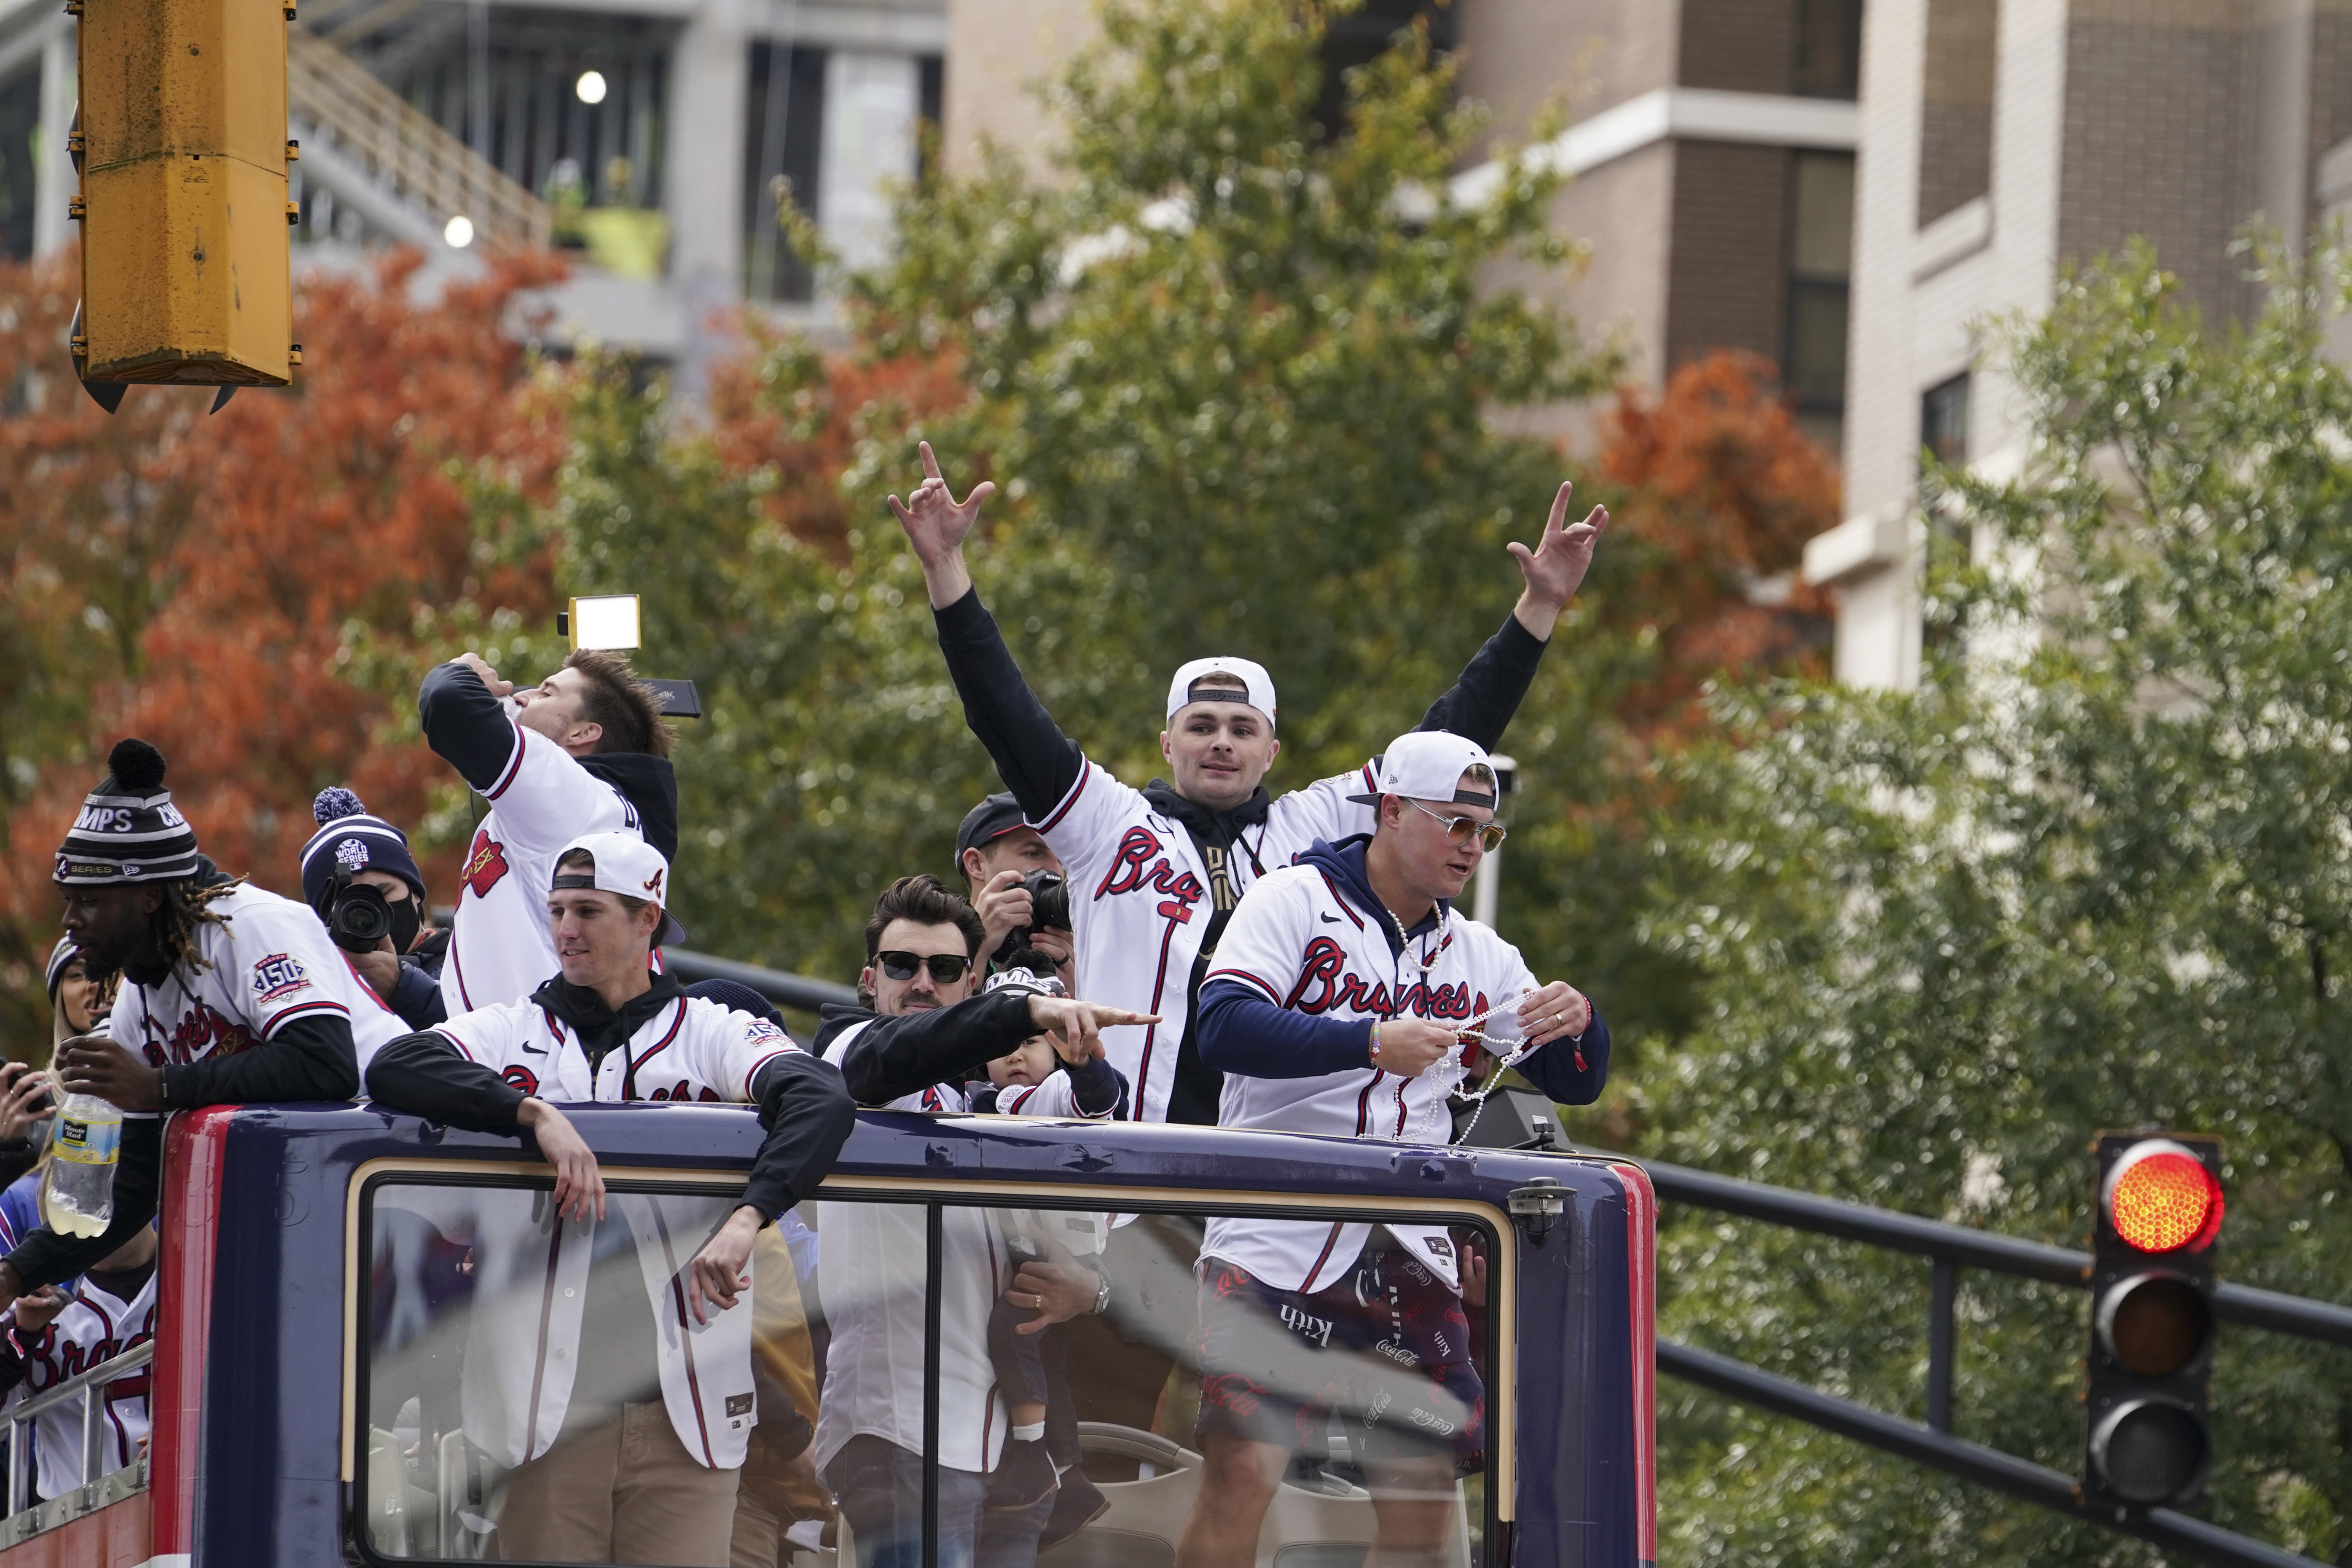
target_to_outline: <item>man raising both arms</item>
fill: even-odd
[[[1105,1029],[1108,1057],[1134,1087],[1137,1119],[1212,1124],[1218,1117],[1219,1076],[1200,1061],[1192,1028],[1200,977],[1241,894],[1258,876],[1287,864],[1312,843],[1370,831],[1373,813],[1349,797],[1365,793],[1371,769],[1328,779],[1274,800],[1261,784],[1277,753],[1275,683],[1260,665],[1234,657],[1192,660],[1175,672],[1160,744],[1174,778],[1137,790],[1112,777],[1063,734],[1028,686],[971,583],[962,548],[993,485],[982,481],[961,504],[953,500],[928,444],[921,446],[926,479],[906,504],[889,500],[922,566],[943,652],[973,731],[988,749],[1005,784],[1068,871],[1078,994],[1104,1005],[1159,1016],[1158,1024]],[[1448,730],[1487,747],[1496,743],[1525,693],[1555,622],[1582,580],[1608,516],[1596,506],[1582,523],[1564,527],[1572,486],[1561,484],[1537,548],[1511,543],[1527,584],[1510,617],[1422,719],[1421,730]]]

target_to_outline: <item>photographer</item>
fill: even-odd
[[[299,864],[304,897],[357,973],[411,1029],[425,1029],[446,1019],[440,992],[440,972],[446,950],[446,934],[430,930],[425,888],[404,834],[389,821],[367,813],[362,800],[349,789],[331,786],[315,796],[313,808],[320,828],[302,848]]]
[[[981,952],[987,965],[999,971],[1021,966],[1041,973],[1049,967],[1066,990],[1073,985],[1075,963],[1066,877],[1061,861],[1038,831],[1028,825],[1013,795],[1003,792],[987,796],[968,813],[959,829],[955,848],[970,901],[982,919],[984,932]],[[1023,955],[1042,955],[1046,963],[1022,963]]]

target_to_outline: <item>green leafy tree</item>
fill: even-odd
[[[2093,1131],[2168,1124],[2224,1134],[2231,1205],[2220,1255],[2226,1278],[2333,1300],[2352,1296],[2352,1058],[2342,985],[2352,871],[2342,786],[2352,731],[2352,385],[2322,348],[2342,300],[2343,255],[2271,264],[2269,305],[2242,330],[2204,324],[2145,248],[2068,279],[2045,319],[2011,326],[2007,353],[2032,423],[2031,458],[2014,480],[1931,473],[1930,658],[1920,690],[1902,696],[1807,689],[1727,705],[1732,740],[1680,757],[1668,771],[1685,812],[1662,838],[1650,938],[1705,975],[1699,1028],[1641,1087],[1652,1150],[1689,1163],[2081,1247],[2089,1229]],[[2153,1562],[2150,1550],[1667,1384],[1664,1511],[1677,1560],[1765,1563]],[[1916,1419],[1922,1404],[1927,1268],[1920,1261],[1685,1214],[1662,1237],[1663,1331]],[[2342,1352],[2225,1326],[2215,1373],[2215,1521],[2326,1560],[2352,1552]],[[2078,1463],[2084,1294],[1964,1275],[1957,1431],[2067,1471]]]
[[[994,534],[974,552],[982,587],[1049,706],[1105,763],[1139,782],[1159,770],[1160,694],[1172,664],[1211,647],[1262,658],[1279,673],[1286,702],[1284,785],[1355,763],[1413,721],[1508,610],[1521,584],[1504,542],[1536,538],[1561,472],[1556,451],[1490,427],[1493,408],[1598,387],[1607,363],[1580,350],[1564,321],[1518,296],[1481,294],[1480,268],[1514,251],[1560,264],[1571,250],[1542,226],[1551,180],[1515,169],[1495,200],[1469,208],[1433,202],[1479,127],[1418,32],[1350,80],[1344,128],[1327,140],[1315,124],[1322,6],[1113,4],[1100,45],[1076,62],[1055,96],[1071,129],[1067,165],[1036,183],[999,157],[969,179],[929,174],[901,205],[896,262],[850,284],[859,352],[828,362],[797,340],[773,343],[746,372],[710,440],[676,437],[660,393],[606,365],[573,390],[571,455],[551,505],[488,486],[477,511],[492,553],[555,551],[566,591],[645,594],[645,670],[698,679],[711,718],[688,729],[679,767],[686,828],[678,880],[687,921],[703,946],[841,978],[855,971],[863,914],[890,876],[950,867],[954,824],[997,783],[944,674],[916,565],[882,500],[919,479],[914,443],[928,436],[959,471],[999,477]],[[495,629],[486,610],[453,618],[534,668],[554,658],[551,638]]]

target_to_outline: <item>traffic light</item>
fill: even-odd
[[[288,137],[286,28],[295,11],[290,0],[69,0],[79,22],[79,109],[68,145],[81,181],[70,215],[82,223],[82,300],[70,342],[77,373],[110,412],[129,383],[279,386],[288,384],[300,351],[292,342],[289,227],[299,213],[288,198],[288,162],[299,154]]]
[[[2091,1342],[2088,1362],[2084,1499],[2094,1505],[2136,1509],[2191,1506],[2202,1500],[2210,1459],[2207,1389],[2214,1335],[2211,1250],[2224,1210],[2219,1140],[2198,1135],[2102,1134],[2095,1143],[2098,1194],[2093,1251]]]

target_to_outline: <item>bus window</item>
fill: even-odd
[[[822,1322],[812,1319],[818,1239],[797,1210],[761,1233],[751,1258],[752,1291],[730,1310],[705,1303],[700,1322],[687,1287],[686,1266],[736,1205],[734,1192],[612,1184],[603,1220],[555,1214],[547,1187],[376,1180],[367,1191],[362,1381],[366,1426],[354,1436],[362,1493],[361,1539],[370,1556],[383,1560],[710,1563],[789,1560],[788,1531],[803,1520],[829,1522],[833,1506],[812,1468]],[[911,1209],[918,1245],[888,1258],[843,1300],[851,1314],[923,1308],[922,1213]]]
[[[375,1177],[365,1194],[360,1430],[353,1432],[362,1543],[372,1560],[743,1564],[760,1568],[1171,1568],[1179,1553],[1234,1568],[1356,1568],[1367,1559],[1437,1568],[1480,1564],[1508,1483],[1509,1368],[1496,1362],[1502,1287],[1489,1288],[1496,1236],[1486,1220],[1424,1204],[1299,1198],[1215,1207],[1138,1190],[1073,1200],[1047,1184],[970,1202],[936,1190],[838,1180],[761,1236],[748,1301],[696,1326],[679,1273],[734,1205],[732,1191],[614,1181],[603,1223],[551,1215],[547,1186]]]

